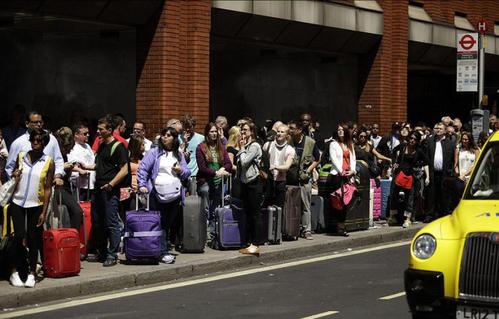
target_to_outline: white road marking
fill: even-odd
[[[321,318],[335,314],[340,313],[337,311],[329,311],[325,312],[310,316],[301,318],[302,319],[316,319]]]
[[[337,254],[318,257],[275,265],[252,269],[204,278],[197,279],[176,283],[133,290],[82,299],[76,299],[71,301],[34,308],[26,309],[0,314],[0,319],[5,319],[57,310],[116,299],[144,294],[167,290],[228,279],[280,269],[299,266],[333,259],[367,253],[381,250],[409,245],[411,241],[405,241],[362,249],[355,251],[349,251]]]
[[[379,298],[379,300],[389,300],[397,298],[404,296],[405,296],[406,293],[405,292],[401,292],[399,293],[398,293],[387,296]]]

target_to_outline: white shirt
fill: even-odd
[[[333,140],[330,144],[330,150],[329,148],[330,156],[330,160],[332,164],[332,167],[329,174],[335,175],[342,174],[343,160],[343,150],[341,146],[337,141]],[[354,150],[350,150],[350,171],[356,173],[356,155]]]
[[[289,157],[294,157],[296,153],[295,149],[291,145],[287,144],[281,147],[277,147],[276,142],[274,141],[270,143],[267,142],[264,146],[264,149],[267,149],[271,160],[273,159],[273,163],[269,163],[274,167],[281,166],[285,164]],[[286,172],[279,171],[276,169],[272,170],[273,177],[275,181],[286,181]]]
[[[440,140],[435,142],[436,144],[435,148],[434,161],[434,170],[437,171],[442,171],[443,169],[443,153],[441,141],[442,143],[443,139]]]
[[[92,150],[90,145],[86,144],[75,143],[74,147],[68,155],[68,162],[81,162],[87,166],[93,165],[95,162],[95,156]],[[77,172],[72,172],[71,179],[72,183],[77,186],[75,187],[86,189],[88,188],[88,176],[82,176]],[[90,189],[94,189],[94,186],[96,174],[95,171],[90,171]]]
[[[378,135],[379,136],[375,137],[371,136],[370,139],[372,142],[374,148],[376,148],[381,140],[382,138],[382,137]]]
[[[459,156],[458,160],[459,166],[459,175],[462,175],[470,169],[473,165],[475,161],[475,152],[461,149],[459,151]]]
[[[23,153],[22,164],[20,164],[21,170],[21,177],[13,196],[12,201],[17,205],[24,208],[29,208],[43,205],[44,201],[44,190],[45,181],[52,159],[48,156],[44,154],[40,159],[33,163],[28,160],[26,153]]]
[[[178,161],[174,156],[172,152],[168,152],[160,156],[160,161],[158,170],[158,174],[154,181],[154,186],[156,190],[159,194],[168,194],[172,192],[172,189],[178,188],[180,184],[180,180],[172,170],[172,169]]]

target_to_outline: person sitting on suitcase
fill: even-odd
[[[269,169],[271,173],[269,186],[267,192],[267,197],[268,204],[272,204],[282,208],[284,205],[286,189],[286,174],[293,162],[296,152],[294,148],[287,142],[289,135],[289,127],[282,123],[276,128],[276,136],[275,141],[265,143],[263,147],[264,152],[266,152],[269,159]]]
[[[293,165],[294,168],[292,172],[288,172],[287,179],[289,185],[293,185],[300,186],[303,212],[302,217],[302,229],[301,234],[304,239],[312,239],[311,228],[311,209],[312,173],[319,163],[320,159],[320,152],[315,141],[310,136],[305,136],[303,127],[292,120],[288,125],[292,144],[295,148],[296,154]]]
[[[204,135],[206,140],[196,148],[196,157],[198,168],[198,173],[196,177],[197,181],[197,193],[202,197],[207,205],[205,208],[207,219],[209,223],[208,231],[211,235],[215,231],[214,224],[214,210],[221,205],[221,195],[224,190],[221,189],[221,179],[225,176],[229,175],[232,169],[232,165],[226,148],[222,145],[220,133],[215,123],[211,122],[205,126]]]
[[[161,242],[161,262],[169,264],[174,262],[175,258],[173,255],[169,254],[167,240],[169,231],[175,218],[178,214],[181,205],[185,196],[185,189],[182,182],[186,181],[190,176],[191,173],[187,166],[184,156],[179,150],[179,141],[177,131],[173,128],[169,127],[162,130],[159,141],[158,147],[151,149],[140,162],[137,173],[137,180],[140,193],[144,194],[149,193],[150,199],[150,209],[161,213],[161,224],[163,231]]]
[[[259,257],[259,245],[264,244],[261,240],[263,236],[259,233],[262,229],[261,209],[263,202],[263,183],[260,177],[259,167],[262,154],[261,146],[256,142],[257,134],[257,128],[255,124],[251,122],[247,122],[241,125],[241,130],[240,150],[236,156],[237,160],[238,173],[241,183],[241,190],[243,205],[247,218],[247,240],[250,245],[238,251],[244,254],[252,254]]]
[[[121,239],[123,224],[119,216],[119,207],[120,189],[122,185],[129,173],[128,156],[128,152],[123,143],[115,139],[113,135],[115,121],[113,116],[109,115],[98,120],[97,130],[99,131],[102,141],[96,153],[96,162],[95,166],[84,166],[83,169],[95,169],[96,173],[95,190],[95,197],[92,203],[92,224],[91,237],[94,242],[98,252],[98,261],[103,262],[103,267],[109,267],[117,264],[117,256]]]
[[[11,178],[19,179],[17,189],[14,193],[9,208],[9,213],[12,219],[14,227],[14,239],[12,248],[9,253],[9,259],[14,265],[9,281],[13,286],[34,288],[38,257],[43,245],[42,233],[52,189],[55,167],[53,159],[49,156],[44,154],[43,150],[50,140],[49,134],[38,128],[30,130],[29,137],[32,150],[26,153],[19,153]],[[19,271],[26,270],[26,254],[28,257],[29,273],[25,282],[20,279]]]

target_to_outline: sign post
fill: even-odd
[[[478,41],[478,33],[457,33],[457,56],[456,89],[457,92],[478,92],[478,50],[479,46]]]
[[[486,23],[484,20],[480,20],[477,25],[480,36],[479,37],[479,91],[478,96],[479,108],[481,108],[483,103],[484,88],[485,66],[484,67],[485,59],[485,49],[484,44],[486,29]]]

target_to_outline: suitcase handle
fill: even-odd
[[[222,176],[221,181],[221,204],[223,208],[225,205],[225,182],[224,184],[226,177],[228,180],[228,191],[230,196],[232,189],[232,175],[230,174],[226,176]]]
[[[87,174],[87,178],[88,182],[87,187],[87,201],[90,201],[90,174]],[[76,186],[76,190],[77,202],[80,202],[80,198],[79,187],[78,188],[79,184],[78,182]],[[71,185],[71,189],[73,188],[73,184],[71,182],[70,184]],[[77,179],[77,181],[82,177],[78,176]]]
[[[150,205],[150,198],[149,193],[145,194],[139,194],[139,192],[137,192],[135,196],[136,196],[136,204],[135,202],[136,209],[134,210],[138,211],[139,209],[139,196],[142,196],[147,195],[146,205],[146,209],[148,212],[150,208],[149,203]]]

